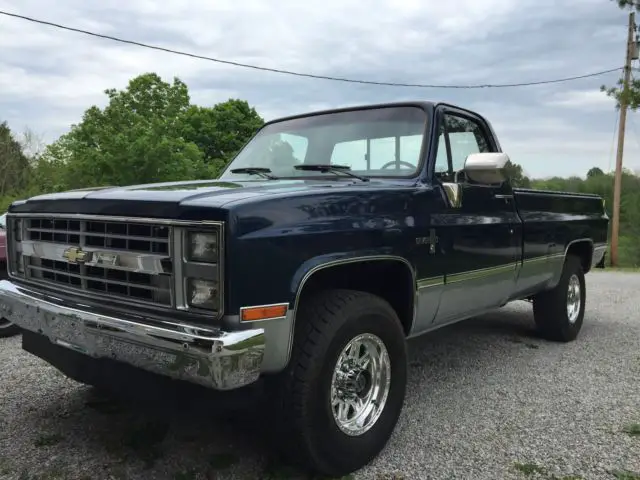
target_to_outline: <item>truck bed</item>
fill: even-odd
[[[517,293],[521,296],[540,289],[541,283],[551,287],[558,281],[565,256],[573,243],[578,248],[591,249],[586,256],[592,260],[583,265],[586,272],[602,260],[607,247],[607,227],[608,219],[602,198],[593,194],[539,190],[535,189],[514,188],[513,192],[518,213],[522,221],[520,234],[522,241],[522,267],[518,279]]]

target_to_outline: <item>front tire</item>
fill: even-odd
[[[19,334],[21,330],[18,326],[10,322],[4,318],[0,318],[0,338],[5,338],[13,336]]]
[[[573,255],[567,255],[560,280],[554,289],[537,294],[534,298],[533,303],[534,320],[542,336],[552,341],[565,342],[574,341],[577,337],[583,324],[586,298],[585,277],[580,259]]]
[[[315,295],[300,304],[291,360],[288,367],[276,380],[279,411],[278,420],[283,453],[289,461],[320,474],[331,476],[344,476],[366,465],[384,448],[394,429],[404,402],[407,377],[407,360],[405,336],[396,312],[384,299],[368,293],[346,290],[330,290]]]

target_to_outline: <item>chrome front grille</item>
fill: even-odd
[[[51,242],[82,246],[169,255],[170,227],[150,224],[141,224],[126,222],[86,221],[66,219],[32,218],[26,220],[27,240]]]
[[[65,214],[10,214],[8,216],[8,251],[10,277],[26,282],[49,287],[63,294],[68,293],[96,299],[104,298],[127,306],[133,304],[163,310],[172,309],[204,316],[208,319],[220,318],[224,310],[223,278],[223,222],[207,221],[192,221]],[[192,259],[192,234],[200,234],[214,240],[215,255],[199,261]],[[216,298],[201,304],[194,299],[194,285],[202,287],[204,281]]]
[[[126,221],[112,221],[29,217],[22,220],[21,267],[25,278],[40,282],[84,291],[88,293],[126,299],[168,307],[173,306],[173,264],[171,256],[171,226]]]

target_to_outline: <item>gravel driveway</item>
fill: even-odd
[[[640,479],[640,311],[637,304],[640,287],[640,274],[597,272],[587,275],[588,297],[585,325],[577,342],[565,345],[549,343],[533,337],[531,306],[519,301],[493,314],[447,328],[411,343],[409,388],[404,411],[389,446],[374,463],[349,478],[361,479]],[[259,394],[243,403],[197,391],[198,404],[165,402],[175,392],[165,388],[150,393],[155,399],[123,404],[101,397],[91,389],[70,381],[40,360],[21,351],[19,338],[0,340],[0,478],[183,479],[211,478],[274,479],[300,478],[298,474],[270,459],[267,434]]]

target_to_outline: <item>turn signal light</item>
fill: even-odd
[[[288,304],[278,304],[276,305],[254,307],[248,307],[241,309],[241,313],[240,315],[241,321],[256,321],[285,317],[288,309]]]

